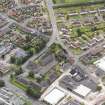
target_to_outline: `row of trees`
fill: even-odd
[[[35,37],[35,38],[31,40],[32,41],[28,43],[22,48],[27,51],[28,51],[29,55],[32,56],[34,54],[39,52],[46,46],[47,40],[46,38],[40,37],[36,36],[38,37]],[[28,38],[27,39],[28,41]]]
[[[14,64],[19,65],[23,64],[28,58],[28,56],[26,57],[19,57],[11,56],[10,61],[10,63]]]

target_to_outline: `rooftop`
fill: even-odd
[[[105,71],[105,57],[104,57],[99,60],[93,63],[97,66],[95,67],[97,67],[102,70]]]
[[[80,84],[77,88],[72,91],[74,91],[84,97],[85,97],[91,92],[91,88],[90,90],[89,88],[85,86]]]
[[[66,94],[62,91],[56,88],[54,88],[50,93],[45,96],[44,101],[48,102],[49,104],[54,105],[58,103],[65,95]]]

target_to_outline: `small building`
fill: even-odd
[[[93,56],[95,56],[99,54],[103,51],[103,48],[101,46],[97,46],[97,47],[91,49],[90,54]]]
[[[84,44],[80,46],[81,50],[85,50],[89,49],[89,46],[86,44]]]
[[[95,39],[91,39],[93,40],[89,41],[88,45],[91,47],[97,44],[97,43]]]
[[[94,39],[98,42],[100,42],[104,41],[104,37],[100,36],[97,36],[92,39]]]

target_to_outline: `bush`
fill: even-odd
[[[97,86],[96,90],[99,91],[103,90],[102,89],[102,87],[101,86]]]
[[[30,87],[28,87],[26,91],[27,95],[31,96],[32,97],[37,99],[40,98],[41,93],[40,92],[38,89],[34,89]]]
[[[5,82],[2,80],[0,80],[0,88],[5,86]]]
[[[34,78],[34,72],[32,71],[30,71],[28,75],[28,77]]]
[[[23,72],[22,68],[21,67],[17,67],[15,70],[15,74],[16,76],[22,74]]]

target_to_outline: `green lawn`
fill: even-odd
[[[73,4],[80,3],[90,2],[101,1],[99,0],[53,0],[55,4],[56,2],[56,4],[63,3],[69,3]]]
[[[24,91],[28,90],[27,89],[27,86],[21,83],[20,83],[14,79],[9,81],[11,82],[11,83],[17,87],[23,90]]]

